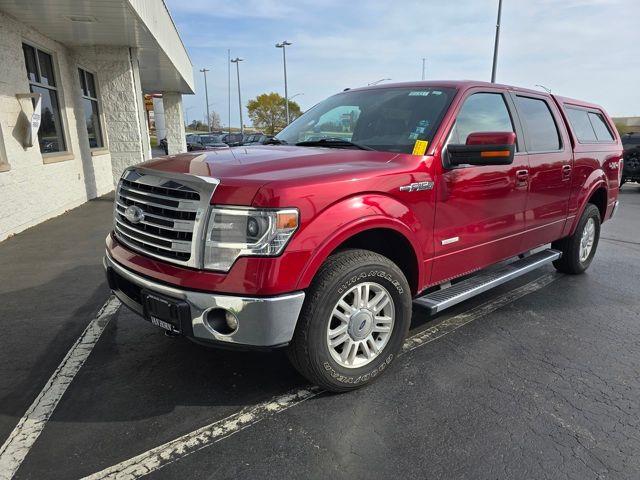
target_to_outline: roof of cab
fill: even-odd
[[[401,82],[387,83],[370,86],[359,87],[348,90],[353,91],[392,88],[407,87],[411,88],[428,87],[446,87],[464,90],[475,87],[486,87],[499,88],[516,91],[533,93],[537,94],[548,95],[547,92],[508,85],[471,80],[431,80],[429,81]]]

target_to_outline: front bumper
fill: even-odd
[[[263,297],[245,297],[185,290],[154,281],[128,270],[113,260],[107,251],[103,261],[110,287],[116,296],[126,305],[141,316],[146,317],[142,299],[142,292],[150,292],[179,301],[186,302],[188,309],[181,317],[181,333],[196,340],[230,346],[267,347],[276,347],[286,345],[291,341],[304,299],[304,292],[296,292],[279,296]],[[238,326],[234,332],[226,334],[216,331],[207,320],[208,313],[215,309],[220,309],[230,312],[237,318]]]

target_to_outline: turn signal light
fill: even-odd
[[[284,212],[286,213],[277,213],[277,229],[293,229],[297,228],[298,224],[298,217],[297,213]]]
[[[509,157],[510,153],[508,150],[503,150],[499,151],[484,151],[480,152],[480,156],[483,157],[487,158],[504,157]]]

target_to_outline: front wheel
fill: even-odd
[[[579,274],[584,272],[590,265],[595,255],[599,240],[601,223],[599,210],[594,204],[587,204],[578,224],[576,230],[572,236],[557,241],[552,243],[552,248],[562,251],[562,257],[554,262],[554,265],[558,271],[570,274]]]
[[[342,392],[358,388],[370,383],[388,368],[400,350],[409,328],[411,317],[411,292],[407,281],[401,270],[387,258],[371,251],[353,249],[343,251],[331,256],[320,269],[309,289],[288,354],[294,366],[310,381],[329,391]]]

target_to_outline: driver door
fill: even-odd
[[[527,155],[520,152],[523,148],[517,145],[513,163],[509,165],[490,165],[460,166],[449,168],[442,167],[442,174],[437,176],[437,197],[434,225],[434,256],[431,284],[436,284],[474,271],[521,253],[528,185],[527,175],[528,167]],[[510,97],[498,89],[473,89],[466,96],[457,114],[446,144],[466,144],[468,134],[486,132],[516,132],[516,139],[522,139],[521,129],[514,115]]]

